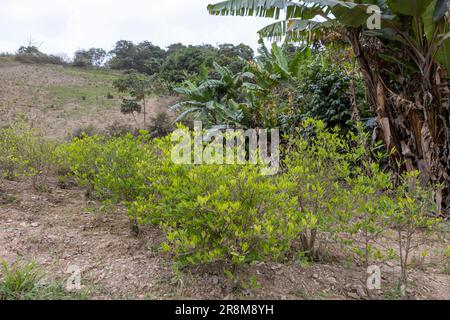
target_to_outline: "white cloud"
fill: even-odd
[[[124,39],[136,42],[147,40],[164,47],[172,43],[197,44],[208,43],[212,44],[223,43],[246,43],[256,48],[258,38],[257,31],[271,20],[245,17],[214,17],[209,15],[206,9],[207,5],[221,0],[173,0],[169,1],[155,0],[129,0],[125,1],[97,0],[0,0],[0,30],[4,30],[0,43],[0,52],[4,51],[13,52],[21,45],[26,44],[30,38],[41,44],[41,50],[50,53],[66,53],[71,54],[79,48],[102,47],[109,50],[117,40]]]

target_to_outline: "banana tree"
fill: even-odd
[[[450,209],[450,96],[449,81],[450,59],[450,0],[358,0],[352,1],[330,0],[304,0],[300,1],[272,0],[229,0],[208,6],[209,14],[220,15],[255,16],[276,19],[276,21],[258,32],[263,37],[276,40],[297,41],[322,46],[335,39],[344,39],[353,49],[355,58],[358,62],[367,90],[373,113],[377,116],[378,127],[386,147],[392,151],[392,166],[404,170],[420,170],[422,182],[444,185],[436,193],[436,199],[442,209],[448,213]]]
[[[175,121],[185,120],[189,115],[193,115],[195,119],[200,119],[206,122],[207,125],[240,124],[244,116],[243,111],[240,104],[235,102],[241,100],[243,97],[242,89],[247,88],[253,88],[255,85],[249,82],[254,78],[253,74],[246,72],[242,72],[235,74],[229,69],[214,63],[214,69],[221,79],[207,79],[203,80],[197,85],[190,81],[185,81],[182,86],[174,89],[184,100],[172,106],[169,110],[181,113]]]

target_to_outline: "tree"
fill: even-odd
[[[185,47],[178,45],[168,49],[170,53],[161,68],[160,74],[163,79],[170,82],[180,83],[187,79],[189,75],[199,74],[202,66],[212,67],[212,63],[216,56],[216,49],[213,47],[208,45],[202,46],[191,46]]]
[[[116,44],[113,50],[112,49],[109,53],[112,57],[109,64],[112,69],[125,70],[129,70],[133,69],[134,63],[133,65],[133,60],[136,54],[136,50],[135,46],[132,41],[120,40]]]
[[[121,70],[133,70],[150,75],[158,73],[166,57],[166,52],[159,47],[154,45],[148,41],[144,41],[136,45],[132,41],[121,40],[116,43],[115,48],[110,53],[112,56],[110,63],[111,68]]]
[[[93,66],[100,67],[103,63],[105,59],[107,54],[105,50],[100,48],[92,48],[88,50],[79,50],[75,52],[73,63],[74,66],[83,67]]]
[[[146,99],[151,87],[151,83],[150,79],[146,76],[135,72],[130,72],[119,79],[114,81],[113,86],[120,92],[129,94],[133,99],[124,98],[122,104],[121,108],[121,112],[125,114],[132,114],[141,112],[141,108],[140,103],[142,102],[143,106],[144,122],[144,129],[146,126]]]
[[[248,61],[252,60],[254,56],[254,52],[252,48],[246,45],[242,44],[236,46],[232,44],[219,44],[218,47],[216,62],[220,65],[228,67],[233,73],[237,73],[242,71]]]
[[[244,93],[243,89],[252,85],[246,81],[250,81],[253,75],[249,73],[242,73],[235,74],[229,69],[214,63],[214,69],[219,75],[220,80],[210,79],[203,80],[197,85],[189,81],[185,81],[184,85],[174,89],[184,100],[171,107],[170,111],[182,111],[176,121],[183,120],[189,115],[193,114],[197,119],[201,119],[207,125],[220,125],[231,124],[229,125],[243,124],[244,113],[241,108],[242,104],[236,103],[236,101],[242,101]]]
[[[44,55],[43,54],[37,47],[33,45],[28,45],[30,46],[21,46],[18,50],[18,54],[24,54],[38,56]]]
[[[248,1],[236,0],[230,0],[208,6],[209,12],[214,15],[227,15],[256,16],[279,19],[283,11],[286,19],[271,24],[259,31],[260,35],[267,38],[280,39],[285,36],[287,41],[300,41],[320,46],[336,39],[345,39],[352,48],[359,65],[368,93],[373,113],[376,115],[382,138],[387,148],[392,151],[392,167],[397,167],[397,163],[402,163],[401,169],[405,171],[419,170],[422,183],[444,184],[444,188],[436,192],[436,199],[441,209],[450,210],[450,118],[450,94],[449,83],[450,57],[450,0],[389,0],[385,1],[365,0],[355,2],[336,0],[311,0],[295,1],[275,0],[271,1],[261,0]]]

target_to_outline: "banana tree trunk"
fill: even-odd
[[[393,168],[402,171],[408,171],[419,170],[421,182],[425,184],[431,183],[435,185],[441,184],[443,188],[438,188],[436,192],[436,200],[440,211],[445,215],[450,215],[450,88],[448,75],[436,66],[432,66],[430,74],[419,75],[415,74],[410,83],[405,83],[401,91],[393,86],[388,80],[383,78],[376,56],[376,49],[380,47],[379,43],[367,44],[362,48],[360,30],[353,30],[347,34],[347,38],[351,44],[359,64],[370,99],[373,113],[376,115],[382,138],[388,150],[392,151],[391,164]]]

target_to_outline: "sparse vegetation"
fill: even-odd
[[[13,179],[19,176],[32,176],[33,187],[37,187],[38,179],[44,175],[44,179],[48,174],[53,161],[52,155],[55,144],[45,139],[41,133],[34,129],[27,123],[23,117],[19,117],[11,123],[10,128],[0,129],[0,150],[2,150],[0,160],[0,172],[2,176],[9,179]]]

